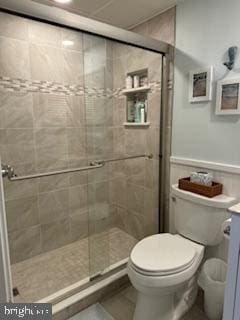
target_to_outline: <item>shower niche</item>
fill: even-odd
[[[148,69],[142,69],[144,70],[139,70],[132,72],[126,73],[126,87],[122,92],[126,97],[126,122],[124,122],[124,126],[148,126],[151,124],[148,120],[148,92],[150,91],[150,87],[148,81]]]

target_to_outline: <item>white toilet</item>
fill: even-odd
[[[167,233],[154,235],[141,240],[132,250],[128,264],[128,275],[132,284],[138,292],[137,302],[134,316],[134,320],[176,320],[183,316],[194,303],[197,293],[197,272],[203,258],[205,246],[214,246],[219,244],[222,239],[221,225],[227,219],[229,215],[226,209],[236,202],[234,198],[223,195],[212,198],[208,198],[179,189],[175,184],[172,188],[172,202],[175,227],[178,234],[174,235]]]

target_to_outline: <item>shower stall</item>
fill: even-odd
[[[41,18],[30,13],[18,14],[1,9],[0,14],[0,154],[2,166],[1,185],[1,238],[5,267],[6,287],[11,286],[9,301],[22,302],[34,302],[38,301],[53,302],[91,284],[93,280],[125,267],[132,248],[143,237],[159,232],[159,191],[161,184],[161,161],[164,114],[162,110],[164,73],[163,68],[167,45],[109,26],[112,34],[99,34],[101,30],[92,25],[85,28],[76,26],[77,16],[68,12],[67,16],[75,17],[71,25],[62,18],[63,10],[54,13],[55,9],[40,5]],[[140,101],[144,106],[144,119],[139,122],[134,121],[132,106]],[[125,89],[126,76],[136,77],[140,82],[137,88]]]

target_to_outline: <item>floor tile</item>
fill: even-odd
[[[134,312],[135,306],[130,300],[126,298],[123,294],[119,293],[111,298],[101,302],[101,304],[108,313],[116,320],[132,320]]]
[[[84,310],[78,314],[68,320],[114,320],[111,315],[109,315],[99,303],[97,304],[95,304],[88,308]]]

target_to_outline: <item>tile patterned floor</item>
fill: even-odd
[[[88,239],[86,238],[60,248],[37,256],[19,263],[12,265],[13,286],[18,288],[20,295],[16,297],[15,302],[32,302],[37,301],[73,284],[89,276],[89,271],[91,268],[91,274],[95,272],[96,266],[106,267],[116,263],[128,257],[132,248],[138,241],[131,236],[118,228],[111,228],[108,233],[103,233],[93,236]],[[91,248],[89,251],[89,243]],[[88,258],[90,254],[91,259]]]
[[[102,301],[101,302],[102,307],[116,320],[132,320],[134,312],[137,294],[135,289],[130,286],[114,296],[113,296]],[[207,320],[207,318],[202,310],[202,299],[200,296],[193,307],[181,320]]]

